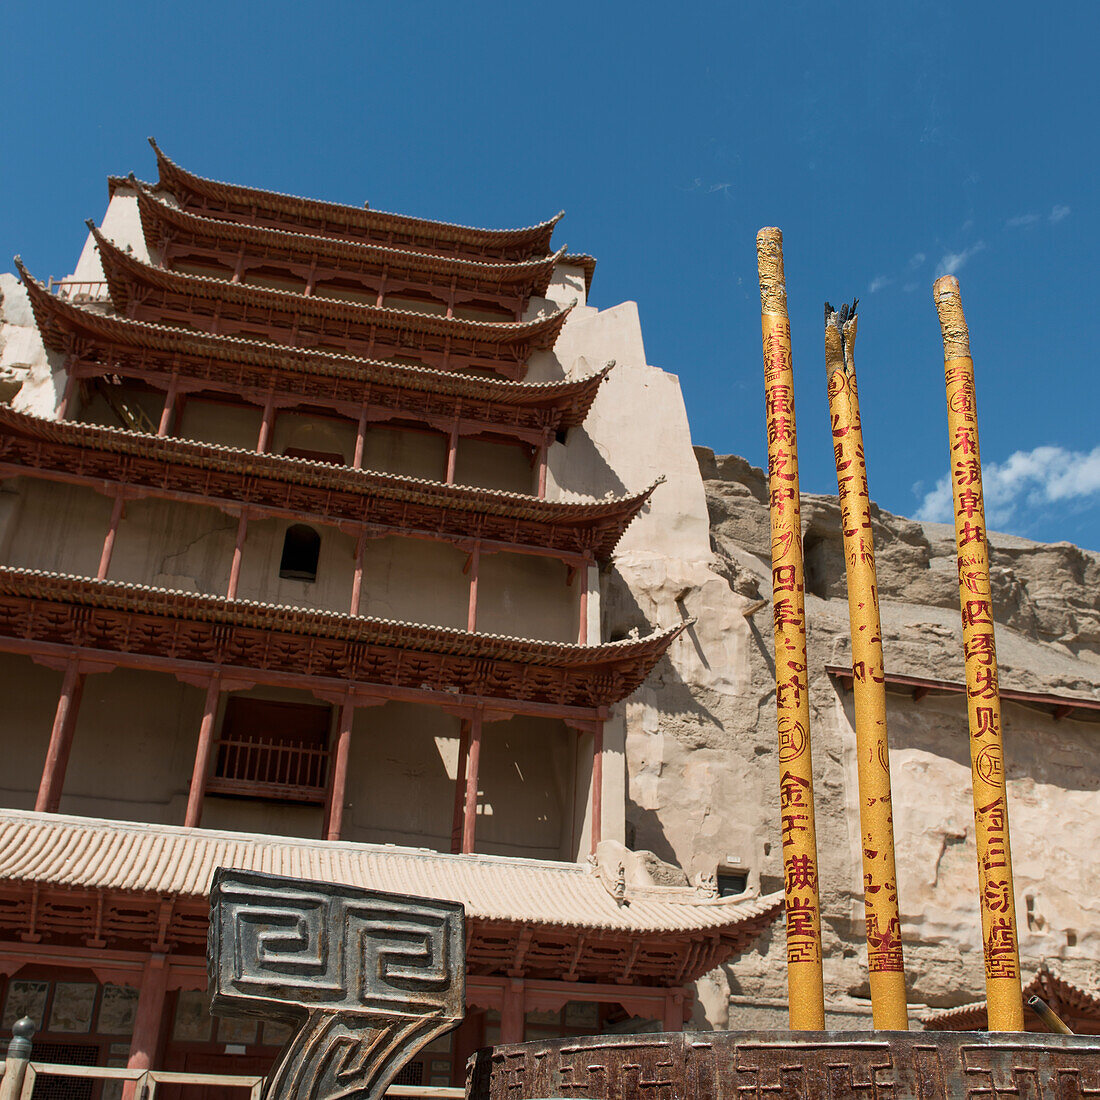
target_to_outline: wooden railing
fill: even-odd
[[[214,774],[207,782],[207,791],[257,797],[272,797],[308,802],[324,802],[330,751],[326,748],[256,738],[252,739],[223,739],[218,742]]]
[[[55,279],[51,276],[48,281],[47,288],[50,292],[61,298],[75,302],[84,301],[100,301],[109,298],[109,289],[106,280],[87,280]]]

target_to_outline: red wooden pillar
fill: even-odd
[[[352,463],[352,468],[361,470],[362,466],[365,446],[365,439],[367,423],[367,409],[365,405],[361,411],[358,421],[357,428],[356,440]]]
[[[682,989],[671,989],[666,992],[665,997],[663,1027],[663,1031],[668,1032],[680,1031],[684,1023],[684,993]]]
[[[457,448],[459,435],[457,420],[448,437],[447,464],[446,462],[445,481],[446,484],[454,484],[456,475],[457,453]]]
[[[525,982],[521,979],[511,979],[505,987],[501,1012],[501,1031],[500,1038],[501,1044],[523,1043],[525,1034]]]
[[[108,529],[104,539],[97,574],[97,580],[105,580],[108,574],[116,536],[119,524],[123,514],[124,502],[122,493],[118,492],[115,497]]]
[[[583,646],[587,644],[588,626],[588,571],[587,562],[579,567],[578,572],[580,581],[578,605],[578,645]]]
[[[85,676],[79,672],[78,662],[75,656],[70,658],[65,668],[61,691],[55,714],[42,775],[35,805],[35,812],[57,812],[63,787]]]
[[[332,762],[332,769],[328,799],[327,821],[325,839],[331,841],[340,840],[345,798],[348,762],[350,751],[350,743],[355,710],[354,704],[349,698],[342,705],[339,717],[337,739]]]
[[[265,402],[256,449],[257,453],[265,453],[269,444],[274,418],[274,412],[273,395],[269,393]]]
[[[594,855],[601,840],[602,830],[602,806],[604,727],[602,721],[597,721],[593,733],[593,744],[591,802],[591,851]]]
[[[178,374],[174,372],[171,377],[166,393],[165,400],[156,434],[161,437],[167,436],[172,429],[178,390]]]
[[[474,852],[479,770],[483,717],[481,711],[476,711],[470,724],[469,744],[467,758],[462,843],[462,854],[470,854]]]
[[[248,518],[247,511],[242,510],[239,520],[227,590],[227,599],[235,599],[237,595],[243,554],[243,548],[247,534]]]
[[[219,674],[215,674],[209,684],[204,704],[204,709],[200,729],[184,824],[188,827],[196,827],[200,824],[205,788],[205,784],[213,743],[214,728],[221,686]]]
[[[470,740],[470,722],[463,719],[460,723],[460,734],[457,760],[451,843],[451,854],[458,854],[462,849],[463,836],[466,774]]]
[[[144,966],[135,1017],[127,1065],[128,1069],[146,1070],[151,1068],[162,1030],[169,972],[166,955],[154,952]],[[123,1100],[130,1100],[136,1091],[134,1082],[126,1082],[123,1091]]]
[[[359,536],[355,553],[355,560],[349,614],[353,616],[358,616],[360,612],[361,594],[363,571],[363,560],[365,548],[366,535],[364,531]]]
[[[480,543],[475,543],[474,548],[470,556],[468,567],[470,575],[468,617],[467,629],[469,633],[476,630],[479,570],[480,562]]]

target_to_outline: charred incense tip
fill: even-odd
[[[858,299],[854,299],[851,304],[843,304],[839,311],[833,308],[829,302],[825,303],[824,313],[825,321],[825,346],[827,374],[832,374],[834,370],[845,369],[849,375],[854,371],[853,350],[857,327],[857,313]]]
[[[757,252],[762,312],[785,315],[787,311],[782,243],[783,239],[781,230],[776,227],[764,227],[757,233]]]
[[[947,275],[936,280],[933,289],[933,296],[940,323],[945,355],[946,360],[970,356],[969,333],[962,307],[959,283],[955,276]]]

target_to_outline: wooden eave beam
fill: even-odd
[[[1075,713],[1079,719],[1086,720],[1085,715],[1091,715],[1087,720],[1095,721],[1100,720],[1100,700],[1078,698],[1058,695],[1054,693],[1034,692],[1007,689],[1002,686],[999,690],[1000,699],[1047,709],[1057,721]],[[897,674],[887,672],[885,676],[887,687],[910,692],[916,700],[932,692],[948,694],[966,694],[966,684],[962,682],[941,680]],[[853,673],[851,667],[828,665],[825,669],[826,673],[847,686],[852,683]]]

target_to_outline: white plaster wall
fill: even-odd
[[[461,485],[504,490],[534,495],[537,490],[537,469],[522,448],[511,444],[461,437],[458,441],[456,457],[455,482]]]
[[[22,501],[19,522],[12,534],[5,564],[10,566],[95,577],[113,505],[112,500],[90,489],[22,477],[18,482],[18,491]]]
[[[125,187],[118,187],[110,200],[100,226],[103,235],[124,250],[131,251],[134,256],[144,262],[159,265],[161,256],[148,248],[142,231],[136,193]],[[101,281],[105,277],[94,239],[89,232],[74,272],[69,278],[79,281]]]

